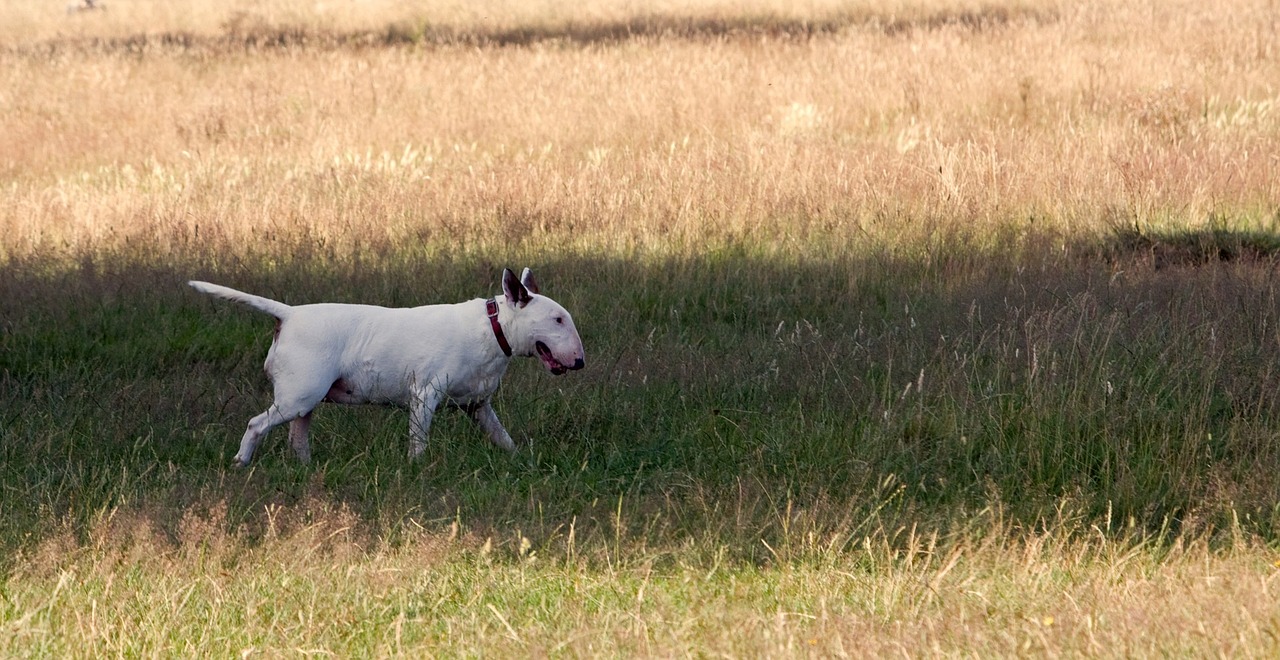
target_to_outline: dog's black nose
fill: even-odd
[[[578,357],[570,368],[570,369],[575,370],[583,369],[585,365],[583,357]]]

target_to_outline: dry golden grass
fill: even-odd
[[[1211,216],[1271,223],[1278,191],[1276,8],[1260,1],[1220,6],[1114,3],[1040,7],[1036,16],[984,27],[957,24],[889,32],[866,22],[817,36],[648,37],[603,48],[545,43],[523,48],[430,47],[283,49],[192,55],[162,46],[142,57],[123,51],[4,54],[5,129],[0,136],[0,173],[8,181],[0,220],[5,256],[104,250],[128,240],[180,251],[193,243],[262,244],[299,231],[327,241],[398,241],[446,232],[484,241],[512,222],[546,241],[594,251],[693,249],[724,236],[804,241],[819,235],[841,242],[925,237],[935,230],[1031,224],[1072,233],[1095,231],[1110,224],[1201,223]]]
[[[526,538],[495,545],[492,540],[421,532],[395,546],[360,541],[348,515],[313,502],[305,514],[321,520],[271,533],[255,544],[226,534],[222,509],[185,519],[173,540],[139,520],[107,516],[86,542],[57,534],[20,559],[6,589],[6,601],[20,616],[0,617],[0,652],[48,655],[396,655],[473,654],[679,656],[684,655],[862,657],[958,655],[1009,656],[1270,656],[1280,650],[1274,551],[1241,539],[1225,551],[1192,539],[1167,547],[1123,540],[1059,520],[1038,531],[1007,529],[996,512],[974,517],[974,531],[948,538],[902,530],[871,530],[858,552],[811,555],[770,567],[691,563],[640,553],[591,558],[530,548]]]

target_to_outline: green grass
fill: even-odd
[[[919,641],[987,652],[1096,652],[1089,621],[1063,618],[1068,602],[1091,599],[1122,622],[1104,630],[1111,643],[1138,633],[1136,653],[1229,652],[1226,638],[1168,636],[1123,615],[1144,597],[1107,595],[1106,584],[1173,584],[1202,560],[1230,563],[1229,584],[1242,590],[1276,541],[1277,296],[1270,254],[1168,265],[1126,256],[1121,234],[1087,244],[1028,234],[998,247],[945,235],[917,248],[812,246],[810,255],[780,254],[745,240],[709,247],[703,256],[614,258],[555,253],[532,244],[507,254],[463,252],[439,261],[396,250],[322,264],[278,253],[271,268],[221,269],[212,252],[165,264],[140,254],[101,258],[66,269],[29,260],[5,267],[6,314],[0,344],[0,539],[6,572],[0,650],[58,656],[75,648],[130,655],[280,653],[319,648],[342,655],[412,653],[657,654],[843,653],[865,636],[887,645],[902,634],[885,628],[916,620]],[[313,430],[314,465],[297,464],[281,430],[269,436],[249,469],[229,467],[244,423],[270,401],[261,361],[270,340],[270,318],[194,294],[184,280],[199,276],[296,303],[329,300],[403,305],[493,294],[500,264],[534,266],[547,292],[573,310],[588,351],[588,369],[556,379],[530,361],[513,364],[496,406],[522,448],[512,456],[492,448],[462,414],[439,415],[422,461],[406,461],[407,415],[396,409],[328,406],[319,410]],[[1260,605],[1247,649],[1266,649],[1275,614]],[[1192,597],[1178,615],[1191,622],[1216,606]],[[1208,554],[1178,554],[1189,543]]]
[[[14,498],[2,510],[5,547],[13,552],[40,540],[48,516],[89,526],[100,512],[164,502],[190,506],[228,499],[230,530],[261,528],[262,507],[318,493],[351,509],[369,534],[396,536],[406,523],[462,524],[486,536],[511,525],[543,536],[575,519],[604,526],[622,501],[628,530],[646,530],[650,544],[677,547],[696,529],[743,561],[768,561],[765,545],[784,542],[778,511],[790,507],[822,506],[809,532],[834,534],[884,504],[873,496],[890,474],[897,484],[893,514],[944,525],[954,512],[1000,503],[1017,523],[1033,524],[1067,497],[1093,516],[1106,511],[1150,531],[1191,522],[1213,526],[1243,514],[1255,533],[1272,533],[1275,453],[1268,440],[1276,412],[1275,292],[1262,267],[1251,264],[1120,272],[1082,249],[1019,248],[993,255],[943,243],[914,256],[849,255],[785,261],[758,256],[746,245],[695,258],[636,263],[586,257],[514,256],[509,263],[535,265],[551,293],[574,311],[589,352],[588,370],[559,379],[517,362],[499,396],[499,413],[525,448],[513,457],[494,451],[460,414],[442,414],[422,462],[405,463],[405,414],[394,410],[325,406],[317,416],[314,467],[295,466],[280,432],[269,437],[252,470],[234,471],[226,465],[247,419],[270,402],[260,365],[270,336],[270,319],[194,295],[183,282],[195,274],[294,302],[338,300],[407,304],[491,294],[495,287],[486,255],[462,255],[449,264],[418,263],[400,253],[327,275],[301,263],[284,265],[269,277],[220,274],[196,265],[111,266],[50,281],[36,270],[7,272],[11,301],[0,361],[5,407],[3,481]],[[716,528],[716,500],[737,499],[746,519]]]

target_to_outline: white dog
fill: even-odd
[[[260,441],[274,427],[288,421],[290,443],[303,463],[310,460],[308,433],[313,409],[321,402],[407,405],[410,412],[410,458],[422,454],[434,412],[442,402],[453,402],[468,412],[497,446],[513,451],[514,443],[490,405],[512,355],[537,356],[555,376],[584,367],[584,349],[570,314],[558,303],[542,295],[528,267],[518,280],[510,269],[503,269],[503,298],[475,299],[461,303],[402,308],[349,304],[315,304],[294,306],[197,280],[188,283],[198,291],[241,303],[277,317],[275,337],[266,357],[265,369],[274,386],[274,401],[267,410],[251,419],[234,460],[239,467],[247,465]]]

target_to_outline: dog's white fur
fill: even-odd
[[[247,305],[278,318],[275,338],[267,354],[265,369],[274,386],[274,401],[267,410],[251,419],[234,460],[240,466],[248,465],[261,439],[274,427],[288,421],[290,443],[302,462],[310,461],[308,435],[312,410],[323,401],[353,404],[375,403],[407,405],[410,412],[410,458],[422,454],[434,412],[441,403],[451,402],[468,411],[494,444],[511,451],[515,444],[498,419],[490,403],[511,359],[501,348],[487,314],[485,300],[404,308],[332,303],[292,306],[211,283],[192,281],[188,284],[201,292]],[[498,322],[514,355],[538,356],[553,374],[584,367],[584,349],[570,314],[552,299],[541,295],[528,267],[519,279],[507,268],[502,275],[503,296],[497,298]]]

